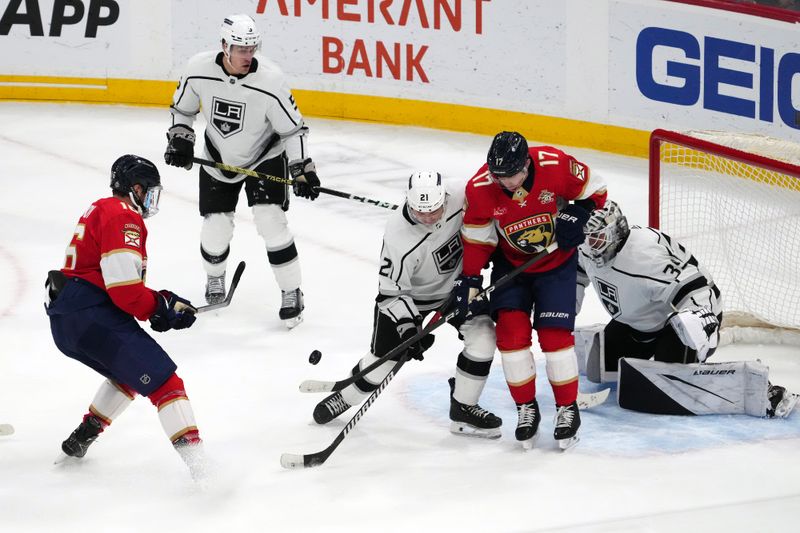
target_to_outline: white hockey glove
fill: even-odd
[[[669,322],[682,342],[688,347],[695,350],[699,361],[704,363],[710,352],[716,349],[719,339],[719,322],[715,314],[707,307],[691,309],[686,309],[671,315]]]

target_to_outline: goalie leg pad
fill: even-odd
[[[768,385],[768,368],[757,362],[737,362],[710,364],[682,364],[624,358],[620,360],[620,374],[617,394],[620,407],[637,411],[658,414],[686,415],[727,414],[745,414],[761,417],[765,416],[768,405],[767,393]]]

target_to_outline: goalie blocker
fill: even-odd
[[[768,378],[769,367],[755,361],[731,362],[708,364],[683,364],[623,358],[619,362],[618,402],[621,408],[647,413],[673,415],[744,414],[760,417],[787,417],[798,400],[798,395],[789,393],[782,387],[770,385]]]

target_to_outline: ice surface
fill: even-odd
[[[91,202],[108,194],[108,168],[118,155],[134,152],[159,163],[165,188],[159,215],[148,221],[148,286],[169,289],[202,304],[205,276],[200,263],[196,174],[161,164],[169,118],[166,109],[8,102],[0,104],[0,231],[0,422],[15,424],[16,434],[0,438],[0,530],[9,532],[274,531],[505,531],[789,531],[795,528],[800,489],[800,418],[763,420],[747,417],[653,417],[619,410],[612,394],[607,404],[583,413],[582,442],[568,453],[558,452],[552,439],[552,394],[540,359],[538,390],[544,413],[539,448],[525,453],[512,438],[516,415],[496,358],[482,404],[504,418],[503,439],[493,441],[455,436],[448,433],[448,385],[461,346],[452,330],[442,327],[424,362],[409,362],[322,468],[287,472],[278,463],[282,452],[307,453],[324,449],[348,421],[347,415],[323,428],[312,423],[311,411],[322,395],[300,394],[296,388],[303,379],[342,379],[369,345],[382,227],[389,211],[325,195],[314,202],[293,198],[289,216],[304,270],[305,323],[288,332],[277,317],[280,294],[268,269],[265,250],[242,197],[229,261],[247,260],[248,267],[231,307],[200,316],[192,330],[153,334],[178,363],[216,472],[207,489],[199,490],[163,434],[152,404],[140,398],[98,439],[81,465],[53,465],[60,443],[78,423],[103,378],[57,352],[42,307],[45,272],[59,266],[78,217]],[[400,204],[405,177],[414,169],[439,169],[453,184],[461,184],[484,160],[490,137],[375,124],[311,119],[311,150],[325,186]],[[607,177],[611,193],[634,223],[646,224],[646,161],[575,149],[569,151]],[[720,349],[715,359],[760,358],[772,368],[772,381],[800,391],[798,348],[733,345]],[[607,320],[594,294],[588,297],[578,323]],[[306,362],[313,348],[324,354],[316,367]]]

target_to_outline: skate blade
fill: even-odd
[[[289,329],[291,330],[292,329],[298,325],[303,322],[303,315],[301,314],[296,317],[295,317],[288,319],[283,320],[284,325]]]
[[[775,412],[775,417],[786,418],[792,411],[800,399],[800,395],[794,394],[786,395],[776,407]]]
[[[62,452],[54,459],[53,464],[56,465],[72,465],[80,463],[82,458],[70,456]]]
[[[501,437],[501,432],[500,428],[478,428],[467,424],[451,421],[450,428],[450,432],[456,435],[460,435],[474,437],[492,439],[497,439]]]
[[[558,441],[559,448],[564,452],[565,452],[571,449],[579,442],[580,438],[577,435],[570,438],[564,439]]]
[[[534,436],[529,439],[521,441],[520,440],[523,450],[528,451],[534,449],[536,443],[538,439],[538,431]]]
[[[0,424],[0,436],[8,436],[14,434],[15,430],[13,426],[10,424]]]

